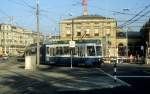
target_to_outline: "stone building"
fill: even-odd
[[[142,36],[142,43],[144,46],[144,50],[145,56],[150,58],[150,18],[143,26],[140,31]]]
[[[24,52],[25,48],[29,45],[33,43],[37,43],[34,41],[38,38],[36,36],[38,35],[30,30],[15,26],[13,26],[9,24],[0,24],[0,44],[1,52],[0,54],[14,55],[18,55],[20,53]]]
[[[84,40],[91,39],[89,40],[96,39],[97,39],[101,41],[101,43],[103,51],[103,56],[109,57],[112,56],[117,56],[117,51],[116,47],[117,43],[116,37],[117,27],[117,21],[114,19],[96,15],[82,15],[84,16],[74,17],[76,18],[62,20],[60,26],[60,39],[63,40]]]

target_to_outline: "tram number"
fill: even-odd
[[[75,41],[69,41],[69,47],[72,47],[70,48],[75,47]]]

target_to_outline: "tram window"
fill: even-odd
[[[46,54],[49,54],[49,47],[46,47]]]
[[[60,47],[59,52],[60,50],[60,55],[63,55],[63,47]]]
[[[59,47],[56,47],[56,55],[59,55]]]
[[[100,46],[96,46],[96,52],[98,56],[102,54],[101,51],[101,47]]]
[[[63,54],[62,50],[63,52],[62,47],[56,47],[56,55],[62,55]]]
[[[57,55],[56,54],[56,48],[53,48],[53,56]]]
[[[52,56],[52,48],[49,48],[50,52],[50,56]]]
[[[53,52],[54,51],[53,48],[50,48],[50,56],[53,56],[54,55]]]
[[[78,56],[81,56],[81,51],[79,47],[77,48],[78,50]]]
[[[85,48],[81,46],[79,46],[78,49],[78,56],[85,56]]]
[[[94,46],[87,46],[87,55],[90,56],[95,56]]]
[[[73,55],[77,55],[78,49],[76,48],[72,48],[73,52]]]
[[[64,47],[64,55],[69,55],[69,47]]]

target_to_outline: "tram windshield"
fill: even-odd
[[[94,46],[87,46],[87,56],[95,56],[95,51]]]

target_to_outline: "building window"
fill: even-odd
[[[66,35],[68,37],[72,35]]]
[[[105,33],[107,36],[110,36],[111,30],[109,29],[104,29],[106,30]]]
[[[67,31],[67,35],[71,35],[71,31]]]
[[[97,29],[95,29],[94,34],[94,36],[99,36],[99,30]]]
[[[100,27],[99,23],[95,23],[94,26],[95,29],[99,29]]]
[[[6,28],[3,26],[1,26],[1,29],[4,30]]]
[[[90,34],[90,32],[88,28],[86,31],[86,34]]]
[[[72,24],[66,24],[68,26]]]
[[[77,32],[77,36],[81,36],[81,32]]]
[[[108,25],[110,25],[110,22],[105,23]]]
[[[95,33],[94,36],[99,36],[99,33]]]
[[[71,27],[70,26],[66,26],[64,29],[67,31],[70,31],[71,29]]]
[[[97,29],[96,28],[94,33],[99,33],[99,30]]]
[[[86,36],[90,36],[90,34],[86,34]]]
[[[81,29],[81,24],[76,24],[76,28],[79,29]]]
[[[121,56],[125,56],[126,54],[124,53],[126,53],[125,49],[126,50],[124,45],[122,44],[124,43],[120,43],[118,46],[118,55]]]
[[[89,36],[90,34],[90,30],[88,28],[85,32],[86,36]]]
[[[94,26],[95,29],[99,29],[101,27],[99,26]]]
[[[66,34],[66,36],[71,36],[71,31],[67,31]]]

